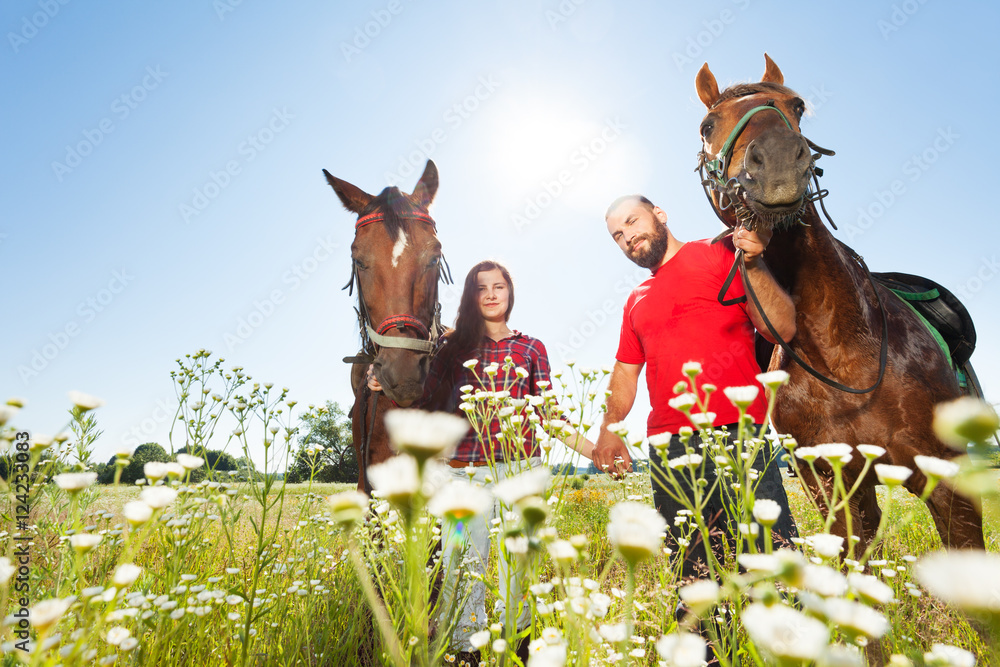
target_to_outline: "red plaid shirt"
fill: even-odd
[[[450,350],[447,341],[440,347],[431,362],[420,407],[462,414],[460,409],[462,386],[471,385],[474,391],[489,390],[490,386],[483,368],[495,362],[500,368],[494,378],[496,390],[508,389],[512,398],[523,398],[529,395],[539,395],[543,392],[536,384],[540,381],[550,381],[550,365],[545,347],[541,341],[514,331],[512,336],[499,341],[484,336],[479,349],[473,354],[460,355]],[[488,460],[487,451],[474,427],[459,444],[452,458],[459,461],[480,462]],[[503,461],[503,453],[500,444],[501,427],[499,418],[493,417],[487,429],[495,461]],[[538,456],[539,452],[534,433],[534,427],[526,421],[523,426],[525,456]],[[512,368],[507,374],[503,369],[507,355],[512,358],[514,366],[527,370],[527,377],[518,377]],[[462,365],[469,359],[477,359],[478,363],[473,370]]]

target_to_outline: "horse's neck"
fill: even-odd
[[[854,322],[861,326],[870,326],[875,313],[865,294],[867,281],[864,271],[824,225],[814,206],[810,203],[803,218],[804,225],[797,225],[790,229],[775,233],[765,255],[768,266],[778,281],[795,300],[797,310],[807,314],[807,318],[799,318],[800,334],[807,334],[810,327],[820,327],[826,332],[829,317],[841,323]],[[807,331],[801,331],[802,324],[806,325]]]

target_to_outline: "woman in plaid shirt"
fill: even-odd
[[[515,401],[525,400],[539,412],[541,418],[560,417],[556,404],[542,400],[550,385],[550,364],[543,342],[511,329],[507,325],[514,303],[514,289],[508,270],[499,263],[487,260],[474,265],[466,278],[455,327],[443,337],[429,368],[423,397],[416,407],[447,412],[468,412],[474,424],[449,461],[454,477],[490,487],[499,481],[542,464],[536,433],[536,423],[527,418],[511,427],[510,419],[501,424],[500,409],[485,407],[491,399],[466,398],[478,391],[507,393]],[[456,663],[478,664],[477,654],[468,638],[488,625],[485,603],[486,589],[483,583],[473,579],[469,596],[453,638],[452,648],[460,652]],[[452,549],[467,541],[468,555],[476,561],[472,569],[485,576],[490,544],[490,524],[502,511],[498,500],[489,512],[459,527],[460,535],[445,540],[444,562],[448,562]],[[520,630],[530,623],[530,611],[516,577],[508,577],[506,559],[499,559],[499,597],[493,613],[503,622],[507,599],[521,607],[517,623]],[[565,425],[559,438],[569,447],[590,459],[595,444]],[[527,642],[518,651],[526,661]],[[379,388],[369,374],[369,386]],[[521,404],[527,417],[531,411]]]

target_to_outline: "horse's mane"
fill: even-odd
[[[725,101],[736,98],[763,92],[777,92],[785,95],[796,96],[797,93],[783,85],[771,82],[759,82],[755,83],[744,83],[732,85],[723,90],[719,97],[712,106],[713,109]]]
[[[413,204],[406,195],[395,186],[385,188],[379,195],[372,199],[361,213],[361,217],[379,210],[383,215],[383,222],[390,237],[396,237],[399,231],[405,225],[405,218],[419,214],[427,215],[426,211]]]

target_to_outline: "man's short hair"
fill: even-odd
[[[612,202],[607,211],[605,216],[606,220],[614,210],[622,204],[629,201],[637,202],[645,206],[651,213],[655,206],[648,198],[640,194],[630,194],[619,197]]]

